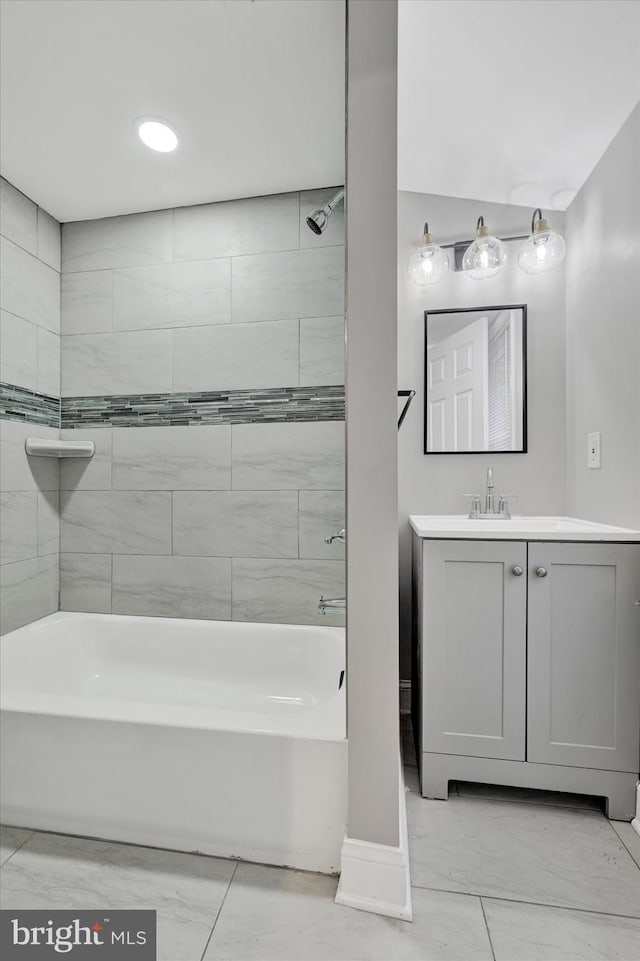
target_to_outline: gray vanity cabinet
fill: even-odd
[[[423,655],[424,696],[423,750],[472,756],[525,760],[526,677],[526,543],[504,542],[424,541],[423,605],[429,616],[425,619]]]
[[[414,715],[419,724],[419,751],[422,795],[446,799],[449,780],[466,780],[605,796],[609,817],[625,820],[633,818],[640,757],[640,545],[630,543],[435,539],[414,536],[414,619],[417,641],[415,663],[418,697]]]
[[[635,603],[640,597],[640,547],[626,544],[529,543],[528,704],[528,761],[618,771],[637,771],[640,748],[640,611]]]

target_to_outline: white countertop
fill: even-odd
[[[556,516],[514,516],[510,519],[471,519],[466,515],[410,515],[409,520],[413,530],[419,537],[445,539],[533,540],[550,541],[640,542],[640,531],[596,523],[576,518]]]

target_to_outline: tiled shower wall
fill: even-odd
[[[1,387],[0,451],[0,632],[7,632],[58,609],[58,464],[56,460],[27,458],[24,449],[25,437],[57,437],[60,366],[60,226],[52,217],[7,182],[0,179],[1,282],[0,287],[0,377]]]
[[[341,618],[317,616],[318,596],[344,595],[343,547],[326,545],[323,538],[344,526],[344,417],[342,404],[344,323],[344,248],[342,211],[335,212],[325,233],[317,238],[304,224],[308,211],[332,195],[327,189],[67,224],[62,229],[62,436],[95,440],[95,458],[61,463],[61,608],[68,610],[303,623],[341,623]]]

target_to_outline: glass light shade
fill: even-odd
[[[431,234],[425,233],[421,246],[411,255],[408,265],[408,275],[416,285],[423,286],[435,285],[441,281],[449,268],[449,262],[446,252],[440,247],[434,243]]]
[[[476,238],[464,253],[462,264],[463,271],[470,277],[474,279],[485,279],[495,276],[503,269],[507,258],[505,245],[500,239],[489,234],[487,228],[483,226],[479,226],[476,233]]]
[[[533,275],[539,274],[555,268],[565,259],[566,245],[561,235],[548,228],[546,220],[540,220],[535,224],[533,234],[525,241],[518,254],[518,266],[527,273]]]

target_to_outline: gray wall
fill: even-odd
[[[348,6],[347,281],[347,454],[348,584],[347,613],[349,780],[348,837],[394,846],[399,844],[399,780],[397,468],[396,387],[397,320],[396,261],[396,111],[397,3],[393,0],[351,0]]]
[[[497,491],[519,495],[512,505],[513,513],[562,514],[566,511],[565,352],[565,267],[545,275],[530,278],[516,266],[517,243],[508,245],[509,262],[500,276],[478,282],[451,270],[440,284],[428,289],[416,286],[407,275],[408,258],[420,241],[423,224],[427,220],[437,242],[444,243],[472,237],[478,215],[483,214],[488,228],[502,236],[528,233],[532,211],[527,208],[407,192],[398,193],[398,294],[399,298],[398,353],[399,387],[417,389],[416,397],[399,434],[399,500],[401,604],[401,677],[410,677],[410,605],[411,583],[410,514],[465,513],[469,503],[461,493],[484,491],[487,465],[494,468]],[[510,303],[528,304],[528,454],[461,454],[425,456],[423,452],[424,366],[424,310],[429,309],[499,305]],[[549,215],[551,226],[564,231],[564,215],[553,211]]]
[[[23,448],[26,436],[58,437],[58,430],[35,423],[38,400],[34,393],[56,397],[59,393],[60,259],[60,226],[52,217],[3,179],[0,183],[1,282],[0,291],[0,382],[32,393],[21,392],[21,406],[28,420],[20,419],[3,404],[0,426],[0,631],[4,633],[58,610],[58,461],[28,459]],[[5,388],[2,392],[5,403],[7,392]]]
[[[98,452],[92,461],[64,462],[61,472],[61,609],[154,615],[302,623],[342,623],[341,615],[318,616],[318,596],[344,594],[344,548],[324,545],[323,537],[344,526],[344,421],[312,422],[304,416],[281,423],[72,428],[62,435],[94,439]],[[333,192],[325,189],[67,224],[62,230],[62,396],[80,399],[101,396],[106,409],[114,396],[222,391],[232,392],[335,385],[344,383],[344,227],[342,210],[336,211],[326,232],[318,238],[304,224],[305,215]]]
[[[570,206],[567,215],[567,339],[568,453],[567,497],[569,513],[598,521],[640,528],[640,176],[640,107],[636,107]],[[587,469],[587,433],[602,431],[602,465],[600,471]]]

